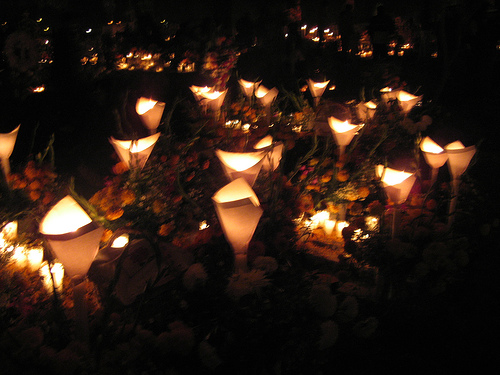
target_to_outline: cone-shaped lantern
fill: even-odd
[[[356,107],[358,116],[361,120],[366,121],[373,118],[374,117],[377,106],[376,102],[370,101],[368,102],[360,102]]]
[[[412,188],[416,178],[412,173],[401,171],[390,168],[385,168],[381,165],[377,165],[376,174],[380,176],[382,182],[386,193],[389,198],[394,204],[398,205],[403,203],[407,200],[408,195]]]
[[[142,97],[137,100],[136,105],[136,111],[140,117],[143,124],[149,130],[150,134],[155,134],[162,118],[165,107],[165,103]]]
[[[203,98],[202,93],[207,93],[213,91],[213,88],[205,86],[197,86],[194,85],[190,86],[190,90],[191,90],[196,100],[197,101],[201,101]]]
[[[201,92],[200,94],[202,98],[201,103],[205,106],[209,108],[213,111],[215,112],[219,111],[224,101],[227,91],[228,90],[223,90],[225,91],[215,91]]]
[[[95,224],[89,216],[75,200],[70,196],[66,196],[55,205],[46,215],[43,219],[40,225],[40,233],[45,237],[56,256],[62,263],[66,272],[70,277],[81,276],[85,276],[98,251],[99,243],[104,229]]]
[[[253,186],[263,164],[266,151],[242,153],[223,151],[217,148],[216,154],[223,168],[224,172],[230,181],[240,178],[244,178],[250,186]]]
[[[468,167],[470,162],[476,151],[475,145],[466,147],[459,141],[455,141],[445,146],[445,150],[448,157],[448,165],[450,173],[454,179],[458,179],[465,172]]]
[[[253,96],[256,89],[261,83],[262,81],[255,82],[251,82],[241,79],[238,80],[239,84],[242,90],[242,91],[247,98],[251,98]]]
[[[380,92],[382,101],[388,103],[389,101],[397,99],[398,93],[401,90],[399,89],[393,89],[389,87],[385,87],[380,90]]]
[[[161,133],[157,133],[150,136],[136,140],[117,140],[112,137],[108,140],[110,141],[121,160],[131,169],[137,168],[142,169],[147,161]]]
[[[423,96],[416,96],[409,93],[403,90],[399,90],[397,93],[397,98],[399,101],[403,112],[406,113],[410,112],[411,110],[418,102],[422,100]]]
[[[247,267],[247,250],[263,211],[260,206],[260,203],[255,193],[248,183],[242,178],[238,178],[217,191],[212,198],[220,224],[227,240],[230,244],[235,254],[235,267],[237,271],[245,271]]]
[[[274,170],[278,167],[281,160],[283,154],[284,146],[282,142],[278,142],[273,145],[273,139],[271,135],[267,135],[254,145],[254,149],[258,150],[262,150],[267,152],[266,156],[264,157],[263,166],[262,166],[264,170]]]
[[[458,199],[460,180],[462,175],[467,169],[476,151],[475,145],[466,147],[459,141],[456,141],[449,144],[444,147],[445,151],[448,156],[448,167],[453,180],[452,183],[452,196],[449,207],[448,225],[450,228],[454,220],[455,212]]]
[[[399,205],[405,202],[413,186],[416,179],[414,174],[389,168],[384,168],[381,164],[375,167],[377,176],[380,176],[385,192],[388,197],[394,204],[391,233],[393,239],[396,235],[398,228],[397,218]]]
[[[430,137],[426,136],[420,144],[420,148],[428,165],[432,168],[431,181],[431,187],[435,182],[437,178],[438,169],[446,163],[448,156],[444,149],[431,139]]]
[[[275,87],[269,90],[265,86],[260,85],[255,92],[256,97],[260,103],[265,109],[268,126],[271,121],[271,107],[272,103],[278,95],[279,91]]]
[[[14,130],[9,133],[4,133],[0,134],[0,158],[2,165],[3,173],[7,176],[10,172],[10,164],[9,159],[13,151],[16,142],[17,136],[20,128],[19,124]]]
[[[314,99],[314,103],[316,107],[319,103],[320,99],[324,92],[330,81],[316,82],[308,78],[307,83],[311,94]]]
[[[357,132],[361,127],[360,125],[352,125],[347,121],[342,121],[332,116],[328,118],[328,122],[333,134],[334,138],[336,142],[339,147],[339,155],[342,155],[345,151],[346,146],[350,143]]]

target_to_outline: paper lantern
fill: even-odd
[[[398,205],[403,203],[407,200],[408,195],[411,190],[416,179],[413,173],[406,172],[389,168],[385,168],[379,165],[377,168],[377,175],[379,175],[382,167],[383,171],[380,176],[382,182],[386,193],[388,197],[394,204]]]
[[[116,140],[113,136],[109,140],[122,161],[131,169],[137,168],[142,169],[146,163],[156,143],[160,136],[160,132],[150,136],[136,140]]]
[[[323,228],[324,232],[326,236],[331,236],[335,227],[336,223],[336,220],[333,220],[327,219],[324,221]]]
[[[280,142],[273,144],[273,139],[271,135],[267,135],[254,145],[254,149],[266,151],[262,167],[265,170],[274,170],[278,167],[282,157],[284,149],[284,143]]]
[[[399,89],[393,89],[389,87],[385,87],[380,90],[380,92],[382,101],[383,101],[386,103],[390,102],[389,101],[397,99],[398,95]]]
[[[241,79],[238,80],[238,81],[242,90],[242,91],[246,97],[250,98],[253,96],[256,89],[261,83],[262,81],[255,82],[251,82]]]
[[[260,104],[265,108],[267,123],[270,124],[271,118],[271,106],[273,102],[277,96],[279,92],[276,88],[268,89],[264,86],[260,85],[255,92],[255,95]]]
[[[150,134],[155,134],[162,118],[165,107],[165,103],[142,97],[137,100],[136,105],[136,111],[140,117],[142,122],[146,128],[150,131]]]
[[[212,198],[218,218],[226,239],[230,243],[235,255],[235,267],[237,271],[245,271],[247,267],[247,250],[263,212],[257,196],[249,184],[242,178],[238,178],[217,191]]]
[[[319,103],[320,99],[324,92],[330,81],[316,82],[310,79],[307,80],[307,81],[309,89],[313,98],[314,98],[314,103],[316,107]]]
[[[397,93],[397,98],[399,101],[403,112],[406,113],[410,112],[411,110],[418,102],[422,100],[423,96],[416,96],[409,93],[403,90],[399,90]]]
[[[71,196],[66,196],[55,205],[46,215],[41,222],[40,227],[40,233],[45,237],[56,256],[63,264],[67,274],[71,277],[85,276],[98,251],[99,243],[104,229],[95,224],[89,216]]]
[[[374,117],[377,106],[376,102],[370,101],[368,102],[360,102],[356,107],[358,116],[361,120],[366,121],[373,118]]]
[[[279,92],[275,87],[271,89],[267,89],[267,88],[261,85],[260,85],[255,92],[255,95],[261,104],[265,107],[270,107],[272,103],[277,96]]]
[[[209,108],[213,111],[215,112],[219,111],[224,101],[225,97],[227,93],[227,90],[226,90],[219,92],[220,91],[215,91],[201,92],[200,94],[202,98],[201,102],[203,106],[205,106]]]
[[[202,93],[207,93],[213,91],[213,88],[206,86],[197,86],[194,85],[190,86],[190,90],[191,90],[194,96],[197,101],[201,101],[203,98]]]
[[[461,177],[468,167],[476,151],[475,145],[466,147],[459,141],[456,141],[449,144],[444,147],[445,151],[448,156],[448,165],[449,171],[452,177],[452,197],[450,201],[449,208],[448,225],[450,228],[454,220],[454,216],[458,199],[460,181]]]
[[[14,130],[9,133],[4,133],[0,134],[0,158],[4,175],[7,176],[10,172],[10,164],[9,159],[13,151],[16,142],[17,136],[20,128],[19,124]]]
[[[398,225],[397,216],[398,218],[399,205],[405,202],[413,186],[416,179],[415,175],[411,173],[384,167],[379,165],[376,172],[378,176],[381,172],[381,180],[385,191],[389,199],[394,203],[391,234],[393,239],[395,237],[398,229]]]
[[[446,153],[448,157],[448,165],[450,173],[454,179],[460,178],[462,174],[466,171],[476,151],[475,145],[467,147],[465,147],[460,141],[456,141],[449,144],[444,147]]]
[[[27,259],[29,267],[34,271],[38,270],[41,266],[43,261],[44,251],[43,247],[35,247],[27,249],[26,254]]]
[[[431,167],[431,187],[437,179],[438,169],[445,164],[448,158],[448,154],[444,150],[443,148],[433,141],[430,137],[426,136],[420,144],[420,148],[423,154],[427,164]]]
[[[339,147],[339,154],[342,155],[345,151],[346,146],[349,144],[362,126],[360,125],[352,125],[347,121],[343,122],[333,116],[328,118],[328,122],[333,134],[334,138],[336,142]]]
[[[216,154],[223,168],[224,172],[230,181],[240,178],[244,178],[250,186],[253,186],[263,164],[266,151],[243,153],[231,152],[223,151],[217,148]]]

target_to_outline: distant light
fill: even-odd
[[[44,91],[45,91],[45,86],[43,85],[36,87],[32,89],[32,92],[35,93],[40,93]]]
[[[35,21],[38,23],[39,23],[44,19],[40,18]]]
[[[86,33],[89,34],[93,31],[92,30],[90,27],[87,31],[86,29]]]
[[[209,224],[205,221],[201,221],[199,224],[199,230],[203,230],[208,228],[209,226]]]
[[[49,31],[50,27],[46,27],[44,30],[45,32]]]
[[[45,40],[44,44],[47,45],[50,43],[48,39],[46,40]]]
[[[112,20],[110,21],[106,24],[111,25],[115,22]]]

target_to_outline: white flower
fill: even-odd
[[[356,297],[352,296],[347,296],[340,305],[336,316],[339,321],[343,322],[347,322],[351,321],[358,315],[359,311],[359,306]]]
[[[202,264],[200,263],[194,263],[188,268],[184,274],[183,279],[183,284],[187,290],[191,291],[195,289],[195,287],[204,285],[205,282],[208,276]]]
[[[322,317],[328,317],[332,316],[335,312],[337,308],[337,301],[336,297],[331,292],[329,286],[319,284],[312,287],[309,300],[316,312]]]
[[[278,269],[278,264],[275,258],[268,256],[259,256],[254,260],[253,267],[256,269],[261,270],[268,274],[272,274],[274,272]]]
[[[229,281],[226,291],[230,297],[236,300],[246,295],[259,292],[261,288],[269,285],[270,281],[266,277],[266,273],[261,270],[255,270],[255,269],[245,273],[234,274]]]
[[[321,329],[321,336],[319,340],[318,345],[319,349],[322,350],[326,349],[334,345],[338,338],[338,324],[331,320],[329,320],[322,323],[320,327]]]

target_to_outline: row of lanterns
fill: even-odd
[[[224,235],[234,251],[236,271],[244,271],[247,267],[247,249],[263,212],[258,198],[252,188],[261,169],[274,170],[278,167],[283,151],[283,143],[277,142],[269,135],[254,144],[254,152],[240,153],[216,150],[216,155],[222,166],[226,176],[230,182],[215,193],[212,198]],[[64,267],[64,271],[74,282],[75,308],[79,317],[77,324],[82,337],[86,336],[85,277],[98,252],[103,231],[71,196],[66,196],[49,211],[40,224],[40,233],[44,235],[49,245]],[[110,141],[120,158],[132,169],[142,170],[160,135],[157,131],[166,104],[146,98],[141,98],[137,101],[136,110],[144,124],[150,130],[151,136],[136,140],[118,140],[111,137]],[[458,184],[475,152],[475,146],[465,147],[458,141],[441,148],[428,137],[422,141],[421,148],[426,160],[434,172],[447,161],[453,178],[454,200],[458,194]],[[389,198],[398,206],[406,200],[416,178],[413,173],[378,166],[376,172],[382,183]],[[341,155],[363,125],[354,125],[330,116],[328,122]],[[272,103],[278,93],[277,88],[267,89],[258,82],[239,81],[245,96],[255,95],[269,111]],[[220,109],[226,93],[207,88],[191,87],[193,93],[202,106],[208,106],[216,110]],[[9,173],[10,167],[8,162],[19,130],[19,125],[14,131],[0,136],[0,155],[4,174]],[[382,100],[399,99],[406,114],[422,97],[405,97],[404,92],[387,90],[383,95]],[[319,84],[309,80],[308,83],[316,106],[329,81]],[[336,224],[325,219],[325,226],[330,234]],[[449,214],[453,213],[456,202],[452,200]],[[374,110],[366,104],[367,111]],[[338,223],[337,229],[344,227]],[[395,222],[394,218],[393,223],[393,235]]]

